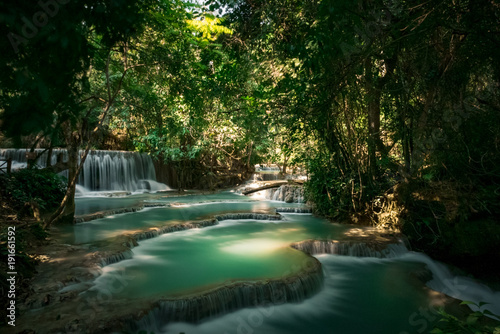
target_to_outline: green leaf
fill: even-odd
[[[466,322],[468,325],[472,325],[476,323],[477,323],[478,319],[478,317],[472,314],[467,317]]]
[[[471,301],[463,301],[459,304],[462,305],[476,305],[477,307],[477,304]]]

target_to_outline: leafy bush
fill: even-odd
[[[458,333],[483,334],[500,334],[500,323],[495,326],[482,324],[481,320],[484,320],[487,315],[491,318],[487,320],[495,321],[493,319],[500,321],[500,318],[487,310],[481,310],[482,307],[488,303],[481,302],[478,304],[468,301],[463,301],[460,305],[467,305],[469,304],[477,306],[478,310],[469,314],[465,320],[462,320],[442,310],[439,311],[441,318],[435,328],[429,333],[444,334]]]
[[[62,200],[64,196],[66,188],[66,184],[62,177],[48,170],[38,169],[22,169],[9,175],[2,175],[0,178],[0,195],[3,201],[12,209],[19,212],[24,208],[26,203],[35,202],[39,207],[41,211],[49,211],[57,207]]]
[[[318,155],[308,161],[307,166],[310,176],[309,181],[304,184],[306,200],[313,202],[315,206],[315,212],[321,215],[332,218],[346,218],[350,213],[363,211],[370,202],[378,195],[383,194],[384,190],[390,188],[394,181],[385,176],[375,182],[371,182],[366,175],[361,175],[351,170],[344,174],[341,173],[329,156],[323,155]]]
[[[347,189],[345,181],[337,170],[331,167],[328,161],[318,158],[309,162],[308,166],[308,170],[310,174],[310,180],[304,184],[306,199],[314,203],[316,212],[327,217],[337,217],[349,211],[350,206]]]

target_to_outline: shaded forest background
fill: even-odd
[[[49,1],[0,3],[1,40],[0,91],[1,147],[67,148],[70,159],[64,167],[69,169],[68,187],[59,208],[45,219],[45,226],[64,219],[71,221],[74,213],[74,188],[81,163],[91,149],[120,149],[147,152],[157,161],[158,177],[179,188],[217,188],[237,183],[249,176],[255,163],[277,163],[285,169],[299,166],[307,171],[306,195],[317,214],[336,220],[400,229],[408,235],[414,249],[426,251],[436,258],[474,266],[480,256],[483,260],[476,270],[493,271],[482,264],[500,258],[500,151],[500,3],[485,0],[409,1],[371,0],[345,1],[265,0],[214,0],[201,5],[169,0]]]

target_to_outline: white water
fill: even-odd
[[[281,171],[280,167],[279,167],[275,165],[265,166],[267,165],[255,165],[255,169],[257,172],[262,171],[268,171],[279,172]]]
[[[400,334],[428,332],[438,319],[437,307],[428,293],[410,274],[428,268],[434,278],[426,286],[456,298],[476,302],[491,302],[487,309],[497,314],[500,301],[498,293],[468,278],[455,276],[448,271],[446,267],[422,254],[406,251],[403,243],[391,246],[384,252],[372,251],[360,243],[332,245],[314,241],[309,247],[323,265],[325,276],[325,287],[317,294],[299,303],[269,303],[263,306],[240,309],[219,316],[215,311],[212,318],[203,320],[196,325],[179,322],[166,315],[173,313],[172,305],[149,314],[138,323],[139,329],[163,333],[198,333],[202,334],[257,333],[261,334],[346,333],[393,333]],[[167,281],[181,270],[191,270],[189,281],[199,276],[212,275],[221,270],[214,270],[215,264],[238,259],[227,268],[235,277],[249,265],[241,267],[241,263],[286,249],[290,243],[287,238],[298,233],[302,234],[319,223],[310,215],[285,214],[287,220],[261,223],[248,221],[228,222],[208,228],[178,232],[148,241],[133,250],[133,258],[114,265],[115,269],[125,267],[137,276],[152,277],[145,268],[138,268],[150,263],[155,266],[154,273],[164,271],[168,274],[152,285],[142,281],[134,282],[130,294],[137,293],[141,296],[145,293],[139,291],[178,284],[184,280]],[[203,243],[219,242],[217,257],[212,257]],[[189,259],[187,253],[198,247],[205,256],[195,256]],[[167,269],[176,261],[183,261],[177,270]],[[312,237],[305,234],[291,238],[298,240]],[[162,249],[175,254],[155,254]],[[344,256],[320,254],[331,251]],[[205,262],[214,260],[213,264],[204,269]],[[318,237],[328,233],[316,231]],[[201,206],[184,207],[189,210]],[[102,283],[105,275],[95,283]],[[161,295],[160,291],[153,291],[154,295]],[[425,312],[431,313],[428,320]]]
[[[412,267],[425,265],[432,273],[434,277],[427,285],[431,288],[457,298],[478,303],[482,301],[491,303],[482,308],[498,314],[500,302],[499,292],[492,291],[487,287],[467,278],[453,275],[441,264],[420,253],[409,252],[397,258],[386,259],[328,255],[317,255],[323,266],[325,275],[325,286],[321,292],[300,303],[279,305],[271,304],[264,306],[244,309],[196,324],[176,322],[165,325],[159,333],[166,334],[190,333],[205,334],[219,333],[224,334],[302,334],[306,333],[325,334],[339,333],[344,334],[372,333],[391,334],[428,333],[439,318],[437,311],[439,307],[430,302],[425,292],[404,279],[404,270],[400,265]]]
[[[94,196],[96,191],[109,191],[152,192],[170,190],[167,185],[157,182],[153,163],[149,155],[135,152],[115,151],[102,151],[97,150],[89,152],[79,177],[77,195],[82,196]],[[26,168],[26,149],[0,149],[0,157],[13,159],[13,169]],[[62,153],[64,162],[68,159],[67,151],[57,149],[53,151],[51,158],[51,164],[56,164],[58,155]],[[46,167],[47,156],[47,152],[40,156],[36,163],[41,167]],[[67,177],[67,171],[60,173]],[[39,153],[44,150],[38,149],[35,151]]]
[[[283,185],[276,189],[271,189],[265,190],[265,198],[275,201],[285,201],[288,196],[293,203],[304,203],[303,191],[302,187]]]
[[[433,279],[427,283],[428,287],[460,300],[473,302],[478,305],[480,302],[487,303],[480,309],[489,311],[500,316],[500,291],[495,291],[473,279],[468,277],[453,275],[444,264],[435,261],[423,253],[408,252],[400,258],[406,260],[424,263],[433,275]],[[473,305],[469,305],[472,310],[476,311],[478,309]]]
[[[322,255],[318,257],[324,269],[325,285],[321,292],[300,303],[275,304],[239,310],[196,325],[184,323],[171,323],[161,328],[160,333],[167,334],[191,333],[202,334],[313,334],[329,334],[338,333],[342,334],[377,333],[383,334],[396,333],[413,329],[407,318],[416,309],[427,306],[425,294],[401,279],[394,280],[391,276],[402,270],[391,260],[370,258],[358,258]],[[391,289],[400,289],[396,295]]]
[[[317,294],[299,303],[275,303],[264,306],[240,309],[220,316],[214,313],[212,318],[195,325],[181,322],[166,323],[165,313],[150,313],[140,321],[139,328],[157,333],[230,334],[295,334],[314,333],[322,334],[393,333],[398,334],[425,333],[432,329],[438,318],[437,307],[428,293],[410,274],[427,268],[434,277],[427,283],[428,287],[461,300],[491,303],[482,307],[500,315],[500,294],[469,278],[454,275],[443,265],[420,253],[406,252],[403,244],[391,247],[383,254],[369,251],[362,245],[354,245],[339,253],[346,255],[387,256],[391,258],[373,258],[315,254],[323,266],[325,275],[324,288]],[[178,232],[141,242],[131,253],[119,254],[116,259],[110,259],[109,263],[125,260],[105,268],[105,273],[95,281],[95,289],[107,286],[106,277],[112,277],[113,269],[126,268],[136,278],[131,282],[126,301],[133,302],[132,294],[143,297],[147,292],[155,296],[162,295],[162,289],[169,289],[196,279],[221,273],[223,269],[213,269],[217,266],[227,265],[228,278],[238,277],[238,273],[249,269],[251,263],[256,266],[261,265],[262,257],[286,249],[292,238],[294,241],[318,238],[333,239],[348,226],[341,226],[337,231],[328,231],[335,226],[330,224],[323,226],[311,215],[286,214],[283,221],[228,222],[207,228]],[[246,202],[238,203],[236,195],[229,197],[225,194],[224,202],[199,203],[198,196],[169,198],[169,202],[186,202],[191,204],[147,210],[106,219],[82,226],[101,225],[112,229],[112,220],[125,229],[127,221],[157,224],[153,220],[179,219],[188,220],[209,214],[231,217],[223,214],[224,210],[253,206],[256,210],[262,202]],[[313,254],[342,248],[314,241],[310,246]],[[217,241],[216,254],[211,255],[206,246]],[[277,265],[282,265],[288,256],[273,262],[271,268],[276,269]],[[184,271],[188,272],[185,278],[171,277]],[[215,195],[201,199],[217,200]],[[188,255],[196,249],[200,253]],[[256,274],[252,268],[249,273]]]

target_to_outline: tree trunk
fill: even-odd
[[[285,175],[287,171],[287,163],[288,159],[289,159],[287,155],[284,155],[284,161],[283,165],[282,170],[283,175]]]
[[[78,178],[79,171],[78,167],[79,149],[78,145],[71,145],[68,149],[68,191],[66,195],[69,197],[67,201],[63,212],[61,216],[58,220],[61,223],[73,223],[75,211],[75,200],[74,200],[76,188],[76,182],[71,181]]]
[[[369,167],[373,178],[375,178],[377,174],[377,161],[376,154],[379,150],[381,145],[380,132],[380,98],[381,96],[380,91],[374,82],[375,81],[372,76],[372,63],[370,58],[368,58],[365,63],[365,88],[368,99],[367,106],[367,115],[368,141],[367,139],[368,149]]]
[[[90,141],[88,142],[83,155],[79,162],[79,141],[78,136],[73,134],[69,140],[68,151],[68,171],[69,169],[68,185],[65,196],[62,201],[59,207],[45,223],[43,228],[48,228],[52,223],[56,222],[73,223],[75,210],[75,203],[74,199],[76,186],[79,174],[82,168],[90,149]]]
[[[378,68],[376,74],[372,73],[373,66],[372,61],[369,57],[365,62],[365,87],[368,98],[367,107],[368,133],[368,141],[369,161],[370,169],[372,173],[372,177],[376,177],[378,173],[377,162],[377,152],[383,157],[387,157],[389,152],[381,138],[380,124],[381,110],[381,93],[390,74],[392,74],[394,59],[388,59],[384,60],[387,71],[384,77],[379,77]]]
[[[372,177],[375,177],[377,174],[377,162],[376,153],[377,153],[380,140],[380,92],[377,93],[375,90],[369,89],[368,92],[369,97],[368,108],[368,113],[367,117],[368,123],[368,147],[369,163],[370,169],[372,173]]]
[[[250,171],[250,166],[251,158],[253,150],[253,141],[249,143],[249,153],[247,161],[247,170]]]
[[[47,167],[51,167],[52,163],[52,155],[53,149],[51,145],[50,147],[47,154],[46,165]]]

